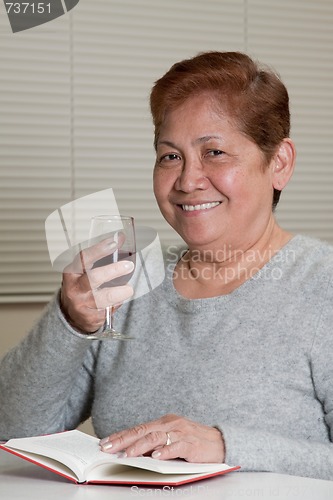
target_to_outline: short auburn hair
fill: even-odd
[[[240,131],[256,144],[263,153],[268,165],[280,142],[290,134],[290,123],[289,100],[287,89],[276,72],[271,69],[256,62],[247,55],[240,52],[219,52],[213,51],[201,53],[194,57],[175,63],[153,86],[150,97],[150,105],[155,131],[155,148],[157,143],[161,127],[167,112],[178,107],[190,97],[204,93],[208,93],[215,97],[216,102],[233,118]],[[274,189],[273,204],[274,209],[279,200],[280,191]]]

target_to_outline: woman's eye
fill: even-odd
[[[221,150],[211,150],[207,152],[208,156],[212,156],[214,157],[218,156],[223,155],[224,152]]]
[[[171,154],[164,155],[159,159],[159,163],[166,163],[175,161],[180,160],[180,156],[175,153],[171,153]]]

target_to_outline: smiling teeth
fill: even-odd
[[[219,205],[221,203],[219,202],[210,202],[212,203],[207,203],[195,205],[181,205],[183,210],[186,211],[190,211],[203,210],[215,207]]]

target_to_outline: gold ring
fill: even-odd
[[[172,444],[171,438],[169,433],[167,431],[166,433],[167,437],[166,446],[168,446]]]

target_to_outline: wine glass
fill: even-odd
[[[100,259],[95,262],[93,268],[104,266],[122,260],[131,260],[135,266],[136,250],[136,244],[134,224],[134,218],[129,216],[115,215],[99,215],[92,218],[90,223],[89,246],[96,244],[105,239],[112,239],[117,243],[117,247],[108,255]],[[115,330],[114,325],[114,306],[108,306],[106,311],[104,327],[102,332],[97,332],[87,335],[87,338],[102,340],[125,340],[133,338]],[[129,281],[133,274],[134,270],[132,272],[114,279],[103,284],[100,288],[125,285]],[[95,299],[96,305],[98,308],[98,299],[96,294]]]

